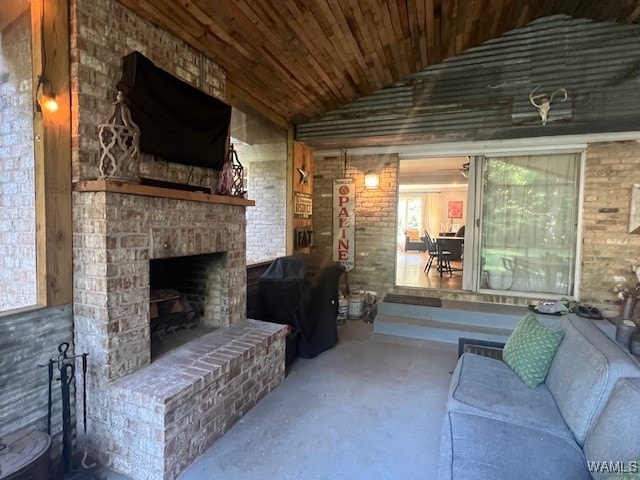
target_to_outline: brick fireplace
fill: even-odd
[[[74,195],[74,314],[76,351],[89,353],[87,436],[91,452],[103,463],[136,479],[173,479],[260,399],[275,387],[284,377],[284,331],[281,326],[246,319],[245,208],[254,202],[242,199],[113,182],[86,181],[76,184]],[[187,264],[199,259],[193,275],[208,277],[206,299],[200,311],[202,325],[216,330],[193,339],[151,360],[150,263],[166,259]],[[216,268],[204,267],[203,258],[213,259]],[[78,415],[78,431],[82,431],[82,418]],[[177,269],[178,262],[167,267]]]

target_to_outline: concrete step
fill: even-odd
[[[526,307],[520,306],[446,300],[442,300],[442,307],[434,307],[382,301],[378,306],[378,314],[399,317],[404,317],[425,320],[430,320],[447,323],[460,323],[472,326],[488,327],[513,330],[521,318],[529,311]]]
[[[374,333],[451,343],[457,343],[459,338],[470,338],[489,341],[505,342],[521,318],[529,311],[527,307],[520,306],[446,300],[442,300],[440,307],[383,301],[378,306],[378,314],[374,321]],[[536,315],[540,322],[548,326],[558,328],[560,321],[560,316]],[[415,303],[421,303],[423,299],[415,299]],[[412,298],[405,298],[406,302],[411,302]]]
[[[442,307],[435,307],[383,301],[378,304],[378,312],[374,322],[374,333],[457,344],[459,338],[470,338],[490,341],[505,342],[521,318],[529,312],[528,308],[520,306],[446,300],[442,300]],[[562,316],[535,314],[540,323],[551,328],[559,328]],[[610,339],[615,339],[615,325],[606,320],[593,321]]]
[[[481,340],[500,342],[505,342],[513,329],[504,329],[450,322],[445,322],[434,320],[378,314],[374,322],[374,333],[389,335],[458,344],[459,338],[471,338]]]

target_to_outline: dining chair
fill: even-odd
[[[426,231],[425,233],[425,242],[426,242],[429,254],[429,259],[425,267],[424,271],[428,274],[433,263],[433,260],[436,259],[437,271],[442,275],[445,271],[452,275],[452,270],[450,260],[451,252],[446,250],[440,250],[440,246],[437,241],[434,241]]]

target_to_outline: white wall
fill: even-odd
[[[467,203],[467,189],[461,189],[459,190],[448,190],[440,192],[440,222],[441,226],[455,224],[464,225],[466,221]],[[448,203],[451,201],[463,201],[463,207],[462,218],[458,219],[449,219],[448,214]]]

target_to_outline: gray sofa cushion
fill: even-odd
[[[632,379],[624,378],[618,380],[604,409],[585,439],[584,452],[587,459],[592,462],[622,462],[622,466],[629,468],[629,462],[635,462],[640,460],[640,379]],[[604,471],[592,473],[594,478],[606,478],[611,472]]]
[[[468,353],[464,353],[460,358],[454,372],[450,387],[447,410],[479,414],[502,420],[509,421],[573,439],[573,435],[565,423],[553,397],[544,383],[532,389],[524,384],[508,365],[501,361]]]
[[[564,419],[580,445],[584,443],[585,436],[602,410],[617,379],[621,377],[640,377],[638,365],[597,327],[589,320],[571,314],[563,318],[562,326],[565,336],[555,356],[545,383],[553,396]]]
[[[587,480],[591,478],[587,469],[585,460],[581,450],[573,440],[556,436],[543,431],[482,416],[458,412],[449,412],[445,417],[442,430],[442,438],[438,480],[462,479],[467,480],[529,480]]]

